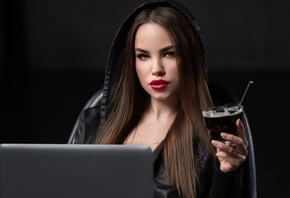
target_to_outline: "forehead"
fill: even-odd
[[[172,45],[172,43],[169,35],[167,31],[161,25],[154,23],[147,23],[142,25],[138,28],[138,29],[136,33],[135,42],[135,47],[142,47],[140,46],[147,47],[159,47]]]

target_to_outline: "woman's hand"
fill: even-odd
[[[214,140],[212,140],[212,143],[214,147],[216,147],[217,153],[216,151],[216,156],[217,156],[220,162],[220,170],[227,173],[228,172],[232,172],[238,169],[241,164],[245,161],[248,153],[247,146],[248,148],[248,143],[245,132],[244,126],[240,119],[239,118],[236,122],[238,135],[236,136],[229,134],[225,133],[221,133],[222,138],[230,142],[231,143],[230,145],[226,145],[225,143]]]

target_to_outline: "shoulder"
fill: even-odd
[[[77,133],[80,141],[78,142],[85,143],[92,143],[93,140],[98,130],[100,123],[100,107],[98,106],[93,106],[95,107],[90,107],[82,110],[79,116],[77,123]]]
[[[98,106],[93,106],[95,107],[90,107],[82,110],[79,117],[80,117],[81,120],[85,123],[89,124],[93,121],[99,120],[100,118],[100,107]]]

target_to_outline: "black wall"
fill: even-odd
[[[51,143],[66,143],[77,116],[87,100],[96,90],[102,86],[103,74],[108,51],[114,36],[120,24],[131,11],[143,1],[137,0],[108,1],[78,0],[21,0],[17,1],[1,0],[0,5],[0,65],[1,115],[0,142]],[[282,197],[286,192],[286,183],[282,183],[282,176],[289,176],[287,169],[289,164],[285,162],[287,158],[284,153],[289,150],[287,139],[287,114],[289,98],[288,94],[290,67],[290,11],[290,2],[286,0],[253,1],[249,0],[240,1],[190,0],[180,0],[192,11],[200,26],[208,46],[208,64],[210,80],[228,89],[240,97],[250,79],[254,81],[246,102],[246,111],[251,124],[256,154],[259,197]],[[270,109],[265,108],[270,105]]]
[[[28,64],[26,70],[31,71],[96,71],[103,69],[111,42],[120,24],[131,11],[143,1],[139,0],[127,0],[117,1],[112,0],[102,1],[84,0],[80,1],[76,0],[26,0],[12,1],[2,0],[2,13],[3,27],[1,33],[5,37],[12,35],[14,43],[8,43],[8,47],[13,45],[13,50],[21,50],[26,53],[25,57]],[[233,70],[242,69],[258,70],[263,69],[288,69],[287,65],[290,61],[289,51],[290,43],[288,36],[290,32],[289,24],[290,14],[290,8],[289,1],[285,0],[254,1],[248,0],[243,1],[181,0],[192,11],[200,26],[208,45],[209,55],[209,66],[211,70],[229,69]]]

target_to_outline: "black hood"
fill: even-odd
[[[124,53],[126,41],[127,34],[129,31],[133,22],[136,17],[141,11],[149,8],[153,8],[159,6],[165,6],[172,7],[176,9],[183,14],[187,18],[191,25],[193,29],[197,34],[202,47],[203,55],[203,59],[206,64],[207,54],[206,45],[198,24],[197,23],[189,10],[183,5],[179,2],[171,0],[152,0],[142,4],[133,11],[123,22],[117,32],[115,36],[109,52],[105,73],[103,90],[102,107],[102,113],[105,108],[107,99],[111,90],[111,88],[121,70],[123,64],[124,58]]]

